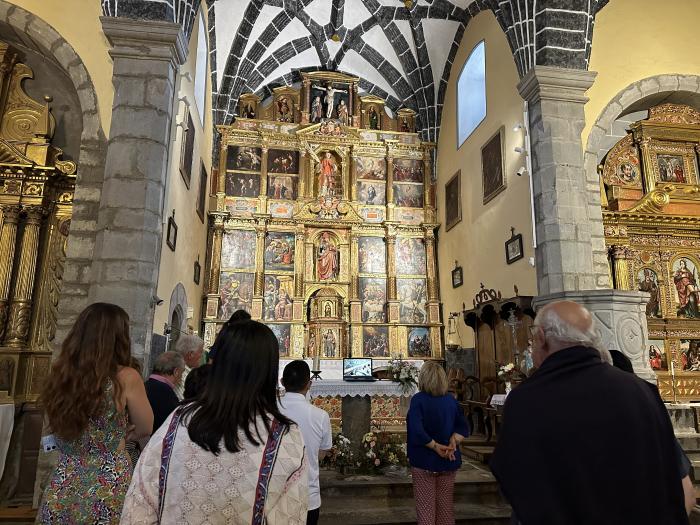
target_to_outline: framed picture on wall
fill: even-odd
[[[208,176],[204,162],[201,162],[199,191],[197,201],[196,211],[202,221],[204,221],[206,203],[207,191],[207,186]]]
[[[483,203],[485,204],[494,198],[506,188],[503,163],[503,126],[481,149],[482,169]]]
[[[523,248],[522,234],[517,234],[517,235],[513,232],[512,236],[505,243],[506,260],[507,264],[511,264],[524,257]]]
[[[463,284],[463,270],[461,266],[457,266],[451,271],[452,283],[453,288],[457,288]]]
[[[448,182],[445,186],[445,205],[446,231],[448,231],[461,221],[462,217],[461,202],[461,170],[458,170]]]
[[[180,159],[180,173],[187,187],[190,187],[192,171],[193,157],[195,138],[195,131],[194,124],[188,107],[183,120],[184,125]]]
[[[176,248],[177,236],[177,232],[178,228],[174,218],[174,211],[172,216],[168,218],[168,224],[167,229],[166,242],[169,247],[174,252]]]
[[[198,260],[194,262],[194,270],[193,279],[195,284],[199,285],[201,276],[201,266]]]

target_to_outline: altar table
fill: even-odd
[[[11,402],[9,403],[0,403],[0,478],[2,478],[7,454],[10,443],[14,422],[15,412],[15,404]]]

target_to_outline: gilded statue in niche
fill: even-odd
[[[379,130],[379,115],[375,107],[376,106],[371,105],[368,111],[369,119],[369,128],[373,130]]]
[[[646,306],[646,315],[649,317],[662,317],[660,295],[658,280],[658,276],[654,270],[645,267],[644,269],[640,270],[637,277],[638,281],[638,290],[640,291],[649,293],[650,297]]]
[[[342,179],[340,171],[340,163],[333,153],[329,152],[325,152],[318,163],[318,195],[323,197],[328,196],[342,196]]]
[[[336,105],[340,106],[341,101],[345,106],[345,97],[341,94],[347,94],[347,90],[335,88],[331,82],[328,82],[325,86],[315,85],[312,86],[316,93],[324,93],[323,97],[323,101],[325,104],[325,117],[329,119],[333,118]],[[318,94],[316,98],[321,99]],[[312,114],[313,112],[313,102],[312,104]],[[316,122],[313,118],[311,122]],[[346,116],[347,114],[347,105],[346,107]],[[336,111],[336,115],[340,112]]]
[[[329,232],[323,232],[319,242],[316,261],[317,265],[317,274],[318,280],[333,280],[337,279],[339,272],[339,254],[338,249],[331,237]]]
[[[677,314],[679,317],[694,318],[700,318],[700,310],[698,304],[698,297],[699,291],[697,285],[697,273],[695,264],[689,258],[683,257],[674,262],[673,267],[673,280],[676,292],[677,308]]]
[[[337,357],[336,349],[339,338],[337,333],[337,329],[330,329],[330,328],[323,331],[322,339],[323,355],[326,358],[332,358]]]

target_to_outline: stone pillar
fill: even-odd
[[[535,253],[539,295],[533,303],[536,308],[552,301],[568,299],[582,304],[592,312],[605,348],[621,350],[630,358],[638,375],[648,380],[654,380],[655,376],[645,356],[647,340],[647,321],[645,311],[648,294],[634,291],[610,290],[608,264],[603,230],[599,179],[595,168],[590,174],[584,170],[581,134],[584,124],[584,105],[588,99],[585,94],[596,76],[595,72],[535,65],[518,85],[520,93],[528,103],[535,207],[535,222],[538,245]]]
[[[7,322],[7,328],[3,342],[6,346],[18,348],[25,346],[31,324],[31,307],[36,271],[40,231],[45,209],[40,206],[29,206],[24,209],[27,217],[25,224],[18,262],[14,280],[14,288],[9,309],[9,318]]]
[[[114,97],[110,133],[99,213],[89,300],[113,302],[125,308],[131,319],[132,353],[138,357],[149,355],[164,221],[163,208],[168,151],[174,107],[174,93],[177,69],[186,59],[187,43],[179,23],[101,17],[102,27],[111,45],[110,54],[113,60]]]
[[[17,230],[21,206],[17,205],[3,205],[1,209],[2,213],[2,226],[0,230],[0,341],[3,338],[8,315],[11,277],[13,268]]]

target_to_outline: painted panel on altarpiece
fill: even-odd
[[[643,268],[638,272],[637,277],[638,290],[649,293],[650,297],[646,306],[646,315],[649,317],[653,317],[662,318],[660,291],[657,272],[649,268]]]
[[[680,342],[680,357],[682,370],[687,371],[700,371],[700,340],[694,339],[682,339]]]
[[[230,146],[228,149],[226,167],[227,165],[227,170],[239,170],[260,171],[261,167],[262,149],[258,147],[236,146]]]
[[[365,326],[363,329],[363,357],[389,357],[389,345],[388,328],[385,326]]]
[[[394,203],[396,206],[403,207],[422,208],[424,204],[423,197],[424,199],[423,184],[399,183],[393,183],[394,199]]]
[[[290,355],[291,341],[291,328],[289,324],[269,324],[267,325],[273,332],[278,339],[279,349],[279,353],[280,357],[287,357]]]
[[[672,267],[675,303],[678,317],[693,318],[700,318],[700,310],[698,306],[700,290],[698,290],[697,279],[698,275],[696,265],[694,261],[688,257],[681,257],[673,262]]]
[[[265,241],[265,253],[264,258],[266,271],[273,270],[290,271],[294,271],[294,246],[295,238],[293,233],[281,232],[269,232]]]
[[[226,173],[225,186],[225,192],[227,196],[240,197],[258,197],[260,192],[260,177],[258,174],[248,173]]]
[[[372,157],[355,157],[354,162],[355,173],[357,179],[380,180],[386,180],[386,162],[384,159]]]
[[[223,319],[228,319],[236,310],[243,309],[250,312],[252,305],[252,299],[254,291],[254,273],[232,272],[221,272],[220,277],[220,306],[219,317]]]
[[[426,307],[427,296],[425,279],[415,279],[399,278],[397,281],[397,289],[400,308],[400,323],[420,324],[426,323],[428,318]]]
[[[417,182],[422,183],[424,178],[423,169],[423,161],[414,159],[393,159],[393,180],[396,182]]]
[[[376,322],[381,323],[386,322],[386,279],[362,277],[359,280],[359,288],[362,305],[362,322]]]
[[[395,247],[396,273],[400,275],[425,275],[426,269],[426,256],[424,240],[415,238],[400,238],[396,240]]]
[[[297,190],[298,184],[297,177],[286,175],[270,175],[268,179],[267,196],[273,199],[295,200],[297,197]]]
[[[228,269],[246,269],[255,267],[255,259],[256,233],[251,230],[232,230],[224,233],[223,237],[221,261],[221,267]]]
[[[271,149],[268,153],[267,171],[271,174],[299,174],[299,151],[281,150]]]
[[[360,273],[378,273],[382,274],[386,273],[386,245],[384,239],[380,237],[360,237],[358,240],[358,269]]]
[[[665,346],[665,341],[662,339],[650,339],[648,343],[648,353],[650,365],[653,370],[668,370],[668,361]]]
[[[429,329],[422,327],[416,327],[408,330],[408,339],[407,343],[408,353],[408,357],[415,358],[426,357],[430,357],[430,344]]]
[[[265,275],[264,305],[263,317],[267,320],[282,321],[292,321],[292,299],[294,283],[294,278],[290,275],[275,276],[271,275]]]
[[[357,200],[361,203],[367,205],[385,205],[386,201],[386,188],[384,183],[361,181],[357,181]]]

